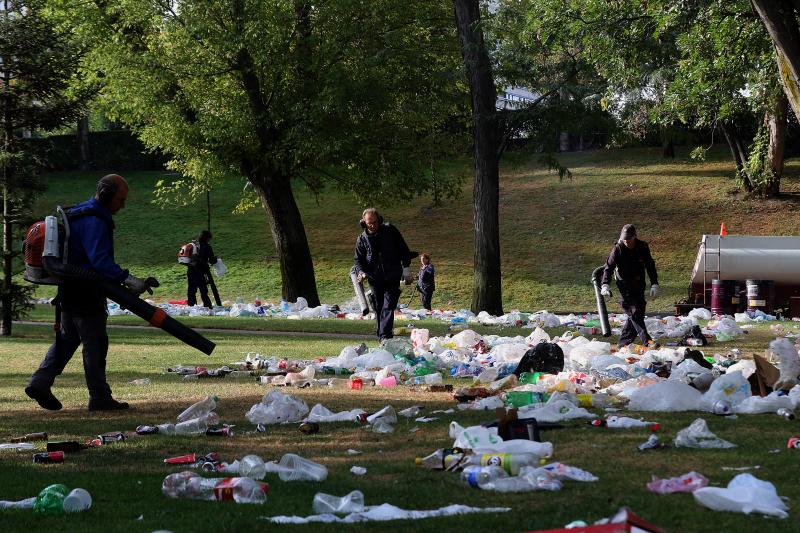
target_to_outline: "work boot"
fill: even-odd
[[[49,387],[46,389],[37,388],[33,386],[27,386],[25,389],[25,393],[32,399],[36,401],[43,409],[55,411],[62,409],[62,404],[52,393]]]
[[[129,409],[129,404],[125,402],[120,402],[110,397],[109,398],[91,399],[89,400],[88,409],[90,411],[112,411]]]

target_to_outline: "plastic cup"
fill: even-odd
[[[281,459],[279,465],[284,468],[279,472],[279,476],[282,481],[309,480],[310,481],[322,481],[327,478],[328,473],[327,468],[323,465],[314,462],[294,454],[285,454]]]
[[[87,510],[91,507],[92,503],[91,495],[85,489],[79,488],[75,488],[63,499],[63,507],[64,511],[69,513],[80,512]]]

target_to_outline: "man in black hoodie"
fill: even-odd
[[[358,236],[355,247],[354,262],[359,281],[367,279],[373,289],[377,327],[376,333],[381,341],[391,338],[393,334],[394,312],[397,306],[400,295],[399,285],[402,278],[407,285],[413,281],[410,271],[411,252],[398,229],[388,223],[384,223],[383,219],[375,208],[368,208],[363,212],[360,224],[364,231]]]
[[[638,336],[645,346],[657,346],[648,333],[644,322],[646,305],[645,294],[646,283],[645,276],[646,271],[651,283],[650,298],[656,298],[659,289],[656,267],[648,245],[645,241],[637,239],[635,227],[628,223],[622,229],[619,240],[614,246],[607,260],[601,283],[601,295],[608,297],[612,295],[609,286],[610,279],[613,273],[621,298],[620,303],[628,318],[619,338],[618,347],[622,347],[631,343]]]

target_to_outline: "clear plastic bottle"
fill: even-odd
[[[444,449],[438,449],[431,454],[425,457],[415,459],[415,464],[434,470],[443,470],[449,468],[455,464],[461,462],[464,458],[464,453],[458,450],[451,448],[446,448]]]
[[[174,426],[175,434],[181,435],[206,433],[208,426],[205,416],[202,418],[196,418],[184,421]]]
[[[364,494],[360,491],[356,490],[342,497],[322,493],[318,493],[314,496],[313,503],[313,511],[318,514],[361,512],[364,508]]]
[[[242,476],[258,480],[263,479],[266,473],[266,466],[263,460],[259,456],[250,454],[244,457],[239,461],[239,474]]]
[[[220,399],[216,396],[207,396],[206,398],[192,405],[178,415],[177,420],[179,422],[201,417],[215,410],[216,404]]]
[[[461,481],[469,486],[477,488],[492,482],[498,479],[508,477],[508,473],[503,468],[496,466],[479,466],[473,465],[465,468],[461,474]]]
[[[794,420],[795,416],[793,410],[785,408],[781,408],[776,411],[777,415],[782,417],[788,420]]]
[[[160,424],[156,426],[158,429],[158,433],[162,435],[174,435],[176,432],[175,425],[171,423],[163,423],[165,424]]]
[[[475,465],[476,466],[497,466],[502,468],[508,473],[514,476],[518,474],[520,469],[525,466],[533,466],[537,465],[539,459],[536,455],[524,453],[487,453],[489,454],[471,455],[466,457],[464,463],[467,466]]]
[[[266,499],[266,485],[245,477],[219,478],[204,478],[195,472],[185,471],[166,476],[162,484],[162,492],[167,496],[173,498],[182,498],[213,501],[214,500],[232,500],[238,503],[264,503]]]

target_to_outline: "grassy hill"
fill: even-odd
[[[662,160],[658,149],[634,149],[563,154],[561,161],[572,170],[573,179],[561,181],[538,164],[536,155],[513,154],[505,159],[501,168],[501,242],[505,309],[566,311],[592,309],[593,295],[588,280],[593,268],[603,263],[623,223],[635,223],[642,238],[650,243],[660,274],[662,291],[649,310],[667,310],[685,293],[701,234],[716,233],[724,220],[731,234],[794,235],[800,233],[800,219],[795,215],[800,207],[800,158],[788,161],[780,199],[767,201],[745,198],[734,192],[733,167],[725,150],[713,149],[707,162],[690,162],[684,149],[673,162]],[[176,263],[177,248],[206,226],[205,197],[192,206],[161,209],[152,204],[154,183],[170,175],[165,172],[126,172],[132,189],[126,208],[116,216],[117,261],[138,276],[156,275],[163,285],[155,295],[161,300],[185,297],[185,269]],[[434,307],[468,307],[472,295],[472,162],[466,158],[451,165],[451,171],[465,175],[465,185],[459,198],[432,209],[430,198],[422,198],[410,205],[380,205],[386,219],[399,227],[412,249],[429,252],[438,271]],[[229,273],[217,282],[223,299],[260,297],[267,301],[280,301],[280,272],[266,217],[260,206],[242,215],[231,214],[241,194],[243,181],[231,181],[211,191],[213,246],[229,267]],[[310,243],[322,302],[337,303],[353,298],[348,276],[361,208],[349,195],[328,190],[317,199],[298,184],[296,193]],[[103,172],[50,174],[47,178],[49,189],[39,202],[38,213],[45,214],[56,204],[69,205],[89,197]],[[53,289],[39,288],[37,295],[48,296]]]

